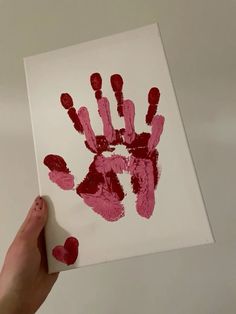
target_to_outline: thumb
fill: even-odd
[[[48,211],[47,210],[47,205],[44,199],[43,198],[38,196],[34,201],[24,221],[17,234],[17,237],[22,237],[20,238],[29,241],[37,241],[38,237],[39,237],[40,233],[45,225],[47,220]]]

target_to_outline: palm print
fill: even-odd
[[[61,156],[53,154],[47,155],[44,160],[44,164],[49,168],[49,179],[64,190],[75,190],[78,195],[83,198],[84,202],[98,214],[108,221],[117,221],[125,215],[125,211],[122,202],[125,196],[124,190],[119,180],[117,175],[126,172],[130,174],[133,191],[136,195],[136,209],[138,214],[145,218],[150,218],[153,212],[155,204],[155,189],[159,180],[158,161],[158,152],[156,147],[159,142],[163,129],[165,118],[161,115],[156,114],[160,96],[159,88],[155,87],[151,88],[148,94],[148,101],[149,105],[145,119],[147,124],[151,127],[151,133],[143,132],[138,135],[135,131],[134,119],[135,117],[135,107],[133,101],[123,98],[123,80],[120,74],[115,74],[111,76],[111,85],[114,92],[117,103],[117,109],[118,115],[124,119],[124,128],[116,129],[113,127],[110,109],[110,104],[107,98],[102,96],[102,79],[100,73],[93,73],[90,78],[90,82],[93,90],[94,90],[99,112],[103,125],[103,135],[95,135],[90,122],[89,112],[86,107],[80,107],[78,111],[75,110],[72,97],[67,93],[61,94],[60,100],[62,105],[66,110],[71,120],[76,131],[85,135],[85,146],[94,154],[93,160],[89,167],[88,172],[84,179],[75,188],[74,177]],[[127,149],[129,156],[122,156],[114,152],[117,145],[122,145]],[[112,152],[110,157],[104,156],[104,152]]]

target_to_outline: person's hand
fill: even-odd
[[[44,231],[43,229],[47,219],[47,206],[45,201],[41,197],[37,197],[32,205],[24,222],[20,228],[16,236],[7,252],[2,270],[0,274],[0,314],[30,314],[35,313],[46,298],[58,277],[58,273],[50,274],[47,273],[47,263],[44,236]]]

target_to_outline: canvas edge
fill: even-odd
[[[138,258],[146,258],[150,256],[155,256],[155,255],[159,256],[162,254],[170,254],[173,252],[179,251],[182,253],[188,250],[205,247],[211,246],[215,244],[216,243],[210,240],[203,240],[205,241],[197,242],[191,245],[187,244],[181,247],[177,247],[165,249],[164,250],[154,251],[147,253],[136,254],[136,255],[117,258],[109,260],[105,260],[84,265],[77,265],[79,264],[67,266],[68,268],[62,264],[64,266],[60,267],[56,267],[52,272],[51,268],[50,268],[48,273],[50,274],[72,270],[88,268],[95,266],[102,265],[109,263],[113,264],[117,262],[127,261]],[[58,266],[59,264],[61,262],[58,262]]]
[[[209,227],[210,231],[211,241],[210,243],[215,243],[215,237],[213,232],[213,228],[210,221],[209,215],[207,211],[207,207],[206,204],[201,187],[199,178],[197,172],[190,146],[185,127],[182,114],[180,108],[178,99],[174,83],[173,84],[172,74],[168,61],[167,55],[164,44],[163,39],[161,32],[160,27],[158,23],[154,23],[156,24],[152,24],[157,26],[157,32],[160,38],[162,45],[164,55],[171,83],[173,91],[177,106],[177,109],[179,114],[183,129],[184,133],[185,141],[188,149],[188,153],[190,157],[197,183],[203,205],[205,214]]]

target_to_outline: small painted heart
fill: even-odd
[[[65,242],[64,245],[65,246],[59,245],[53,248],[52,253],[53,256],[59,261],[65,264],[70,265],[74,264],[78,256],[78,250],[79,244],[78,240],[74,237],[68,237]]]

